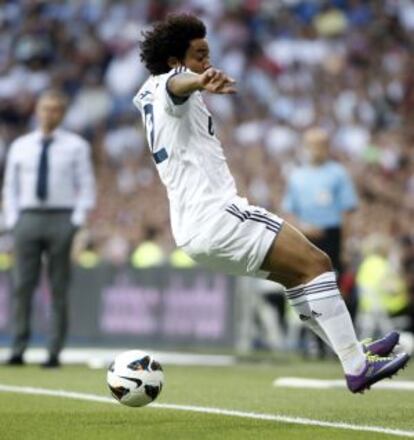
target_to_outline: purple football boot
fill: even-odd
[[[374,341],[369,339],[361,341],[364,353],[372,354],[380,356],[387,356],[391,354],[394,348],[399,342],[400,334],[396,331],[391,331],[382,338]]]
[[[345,375],[347,385],[350,391],[354,393],[362,392],[370,388],[370,386],[383,379],[390,378],[397,373],[397,372],[405,367],[410,357],[407,353],[401,353],[392,357],[380,357],[376,355],[368,354],[367,356],[366,365],[363,371],[357,375]]]

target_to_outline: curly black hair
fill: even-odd
[[[206,28],[203,22],[195,16],[191,14],[181,14],[177,15],[168,15],[164,21],[155,24],[151,30],[142,33],[144,40],[140,42],[140,47],[141,51],[140,56],[141,60],[152,75],[157,75],[162,74],[167,72],[171,69],[167,62],[170,57],[175,57],[183,61],[186,52],[190,45],[191,40],[205,38],[206,34]]]

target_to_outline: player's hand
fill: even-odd
[[[212,93],[223,94],[227,94],[236,93],[235,80],[219,70],[211,67],[212,68],[207,69],[204,73],[200,75],[200,82],[203,89],[208,91]]]

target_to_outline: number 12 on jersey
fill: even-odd
[[[163,162],[168,158],[168,154],[166,149],[162,148],[155,152],[154,151],[154,120],[153,105],[148,103],[143,106],[144,113],[145,127],[147,138],[148,143],[154,160],[157,165]]]
[[[148,143],[151,151],[153,151],[154,145],[154,122],[153,105],[148,103],[143,106],[145,122],[145,126],[147,137]]]

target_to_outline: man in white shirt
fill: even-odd
[[[95,187],[89,145],[82,137],[59,128],[65,114],[66,106],[66,97],[58,91],[49,90],[43,93],[38,100],[36,110],[39,126],[37,130],[22,136],[15,140],[10,147],[7,158],[3,189],[3,208],[5,221],[8,228],[13,231],[15,242],[15,266],[13,271],[14,329],[12,353],[8,361],[9,365],[20,365],[24,364],[23,353],[27,347],[30,335],[30,318],[33,293],[38,283],[42,264],[42,257],[46,256],[47,268],[50,281],[52,299],[51,322],[51,335],[48,349],[49,357],[43,365],[47,367],[59,367],[59,354],[63,346],[67,330],[67,294],[70,277],[70,251],[75,231],[85,222],[89,210],[93,208],[95,201]]]
[[[170,203],[172,229],[176,242],[195,260],[211,268],[238,275],[265,277],[285,285],[289,302],[297,313],[303,316],[307,325],[331,346],[341,361],[349,389],[353,392],[361,392],[383,378],[391,376],[406,365],[410,356],[404,353],[387,357],[398,341],[398,333],[394,332],[381,340],[367,346],[357,340],[352,323],[337,286],[335,275],[329,257],[313,245],[297,230],[279,217],[261,208],[249,205],[247,200],[237,195],[236,185],[227,165],[220,142],[215,135],[212,118],[202,99],[201,91],[224,94],[236,92],[233,79],[211,66],[205,26],[198,18],[192,15],[182,14],[170,16],[144,33],[144,39],[141,43],[141,59],[151,74],[135,97],[134,102],[140,111],[146,128],[149,147],[163,183],[166,187]]]

